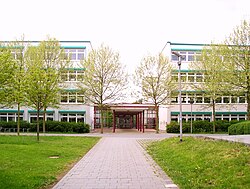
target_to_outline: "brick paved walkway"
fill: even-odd
[[[99,142],[54,186],[54,189],[126,189],[155,189],[178,188],[154,162],[146,153],[138,142],[136,138],[110,137],[103,137]]]

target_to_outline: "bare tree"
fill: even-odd
[[[225,56],[227,64],[224,66],[228,66],[227,67],[229,74],[230,72],[231,78],[229,81],[231,85],[233,90],[238,92],[238,94],[240,93],[246,95],[247,103],[247,120],[250,120],[250,22],[249,22],[245,20],[243,21],[242,21],[241,25],[237,26],[225,42],[227,47],[228,47]]]
[[[159,133],[159,105],[162,104],[167,103],[168,100],[171,94],[171,92],[176,90],[176,83],[172,81],[171,76],[172,71],[172,67],[168,59],[162,55],[157,56],[147,56],[143,58],[140,64],[136,69],[134,78],[135,80],[136,85],[141,88],[142,95],[144,100],[153,102],[155,107],[156,115],[156,133]]]
[[[84,92],[85,96],[86,102],[96,105],[99,109],[101,113],[101,133],[103,133],[103,110],[106,105],[113,102],[121,99],[124,95],[124,91],[126,87],[127,81],[127,74],[124,69],[124,66],[120,63],[120,59],[119,54],[115,52],[110,48],[106,46],[102,45],[99,48],[90,52],[86,60],[85,59],[82,63],[83,68],[85,68],[85,74],[82,81],[78,85],[80,89]]]
[[[211,45],[206,47],[202,50],[201,57],[196,61],[192,62],[191,67],[193,69],[200,73],[203,73],[204,75],[203,81],[195,83],[191,86],[195,89],[204,93],[206,98],[210,99],[211,100],[208,104],[209,107],[212,107],[212,121],[215,121],[216,109],[216,101],[224,95],[222,94],[228,94],[230,90],[230,86],[228,82],[227,83],[228,79],[224,79],[228,74],[227,70],[224,65],[224,61],[223,54],[224,56],[226,46],[224,45],[211,44]],[[213,122],[213,132],[215,132],[215,122]]]

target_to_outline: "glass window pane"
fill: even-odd
[[[178,61],[178,57],[176,55],[172,55],[172,61]]]
[[[188,55],[188,61],[194,61],[194,55]]]
[[[69,122],[76,122],[76,117],[69,117]]]
[[[84,54],[80,53],[82,54],[78,54],[78,58],[76,59],[80,60],[83,60],[84,58]]]

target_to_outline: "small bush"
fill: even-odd
[[[192,124],[192,129],[193,133],[212,133],[213,131],[213,122],[212,122],[200,120],[198,121],[193,121]],[[235,120],[230,122],[226,120],[217,120],[219,121],[215,121],[215,126],[216,132],[228,132],[228,128],[231,127],[229,126],[235,123],[239,123],[239,121]],[[179,123],[177,122],[172,122],[169,124],[167,124],[166,128],[168,133],[178,133],[180,132],[179,127]],[[190,133],[191,131],[191,122],[183,122],[183,126],[182,131],[184,133]],[[249,129],[247,128],[243,128],[247,130]]]
[[[228,129],[228,134],[231,135],[239,135],[250,134],[250,121],[243,121],[245,122],[241,122],[234,124],[232,124]]]
[[[83,133],[88,133],[90,130],[90,126],[87,124],[81,122],[77,123],[73,122],[69,122],[51,121],[47,121],[45,126],[46,128],[46,132],[61,132],[66,133],[70,132]],[[20,129],[25,128],[29,129],[30,132],[36,132],[37,130],[37,124],[35,123],[29,123],[25,121],[21,121],[20,124]],[[15,122],[6,122],[2,121],[1,123],[0,121],[0,128],[17,128],[17,123]],[[41,132],[43,127],[43,123],[41,120],[39,123],[39,128]]]

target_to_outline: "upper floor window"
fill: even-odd
[[[182,57],[182,59],[181,60],[185,62],[186,61],[191,61],[189,62],[194,61],[196,60],[196,61],[200,60],[200,55],[202,54],[198,51],[199,52],[193,51],[178,51],[178,52]],[[172,54],[171,60],[174,61],[178,61],[178,57],[176,55]]]
[[[65,49],[66,56],[70,57],[70,60],[83,60],[84,58],[84,49]]]
[[[68,69],[70,70],[66,70],[61,73],[61,80],[64,81],[82,81],[84,76],[84,70],[76,70],[72,69],[74,70]]]

